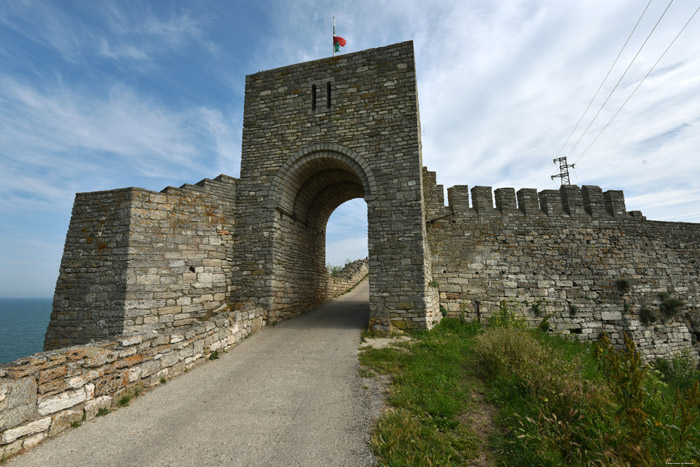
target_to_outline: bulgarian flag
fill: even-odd
[[[344,47],[346,45],[346,41],[344,38],[337,36],[334,35],[333,38],[334,52],[340,52],[340,47]]]
[[[339,36],[336,36],[335,20],[335,16],[333,16],[333,56],[335,56],[335,52],[336,53],[340,52],[340,47],[344,47],[345,46],[347,41],[343,38]]]

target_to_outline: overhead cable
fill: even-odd
[[[593,145],[621,111],[646,79],[653,71],[658,64],[678,38],[697,14],[700,10],[699,6],[694,12],[690,18],[681,29],[664,51],[659,58],[650,69],[612,117],[601,130],[593,141],[586,148],[576,162],[578,162],[587,152]]]
[[[633,64],[650,38],[670,7],[674,0],[671,0],[644,41],[631,61],[624,72],[607,97],[591,121],[578,139],[573,148],[569,151],[567,156],[571,156],[576,148],[598,117],[605,106],[608,102],[619,85],[622,81]]]
[[[610,74],[637,28],[652,1],[650,0],[647,4],[632,30],[628,36],[617,56],[600,84],[598,88],[580,117],[575,126],[570,133],[558,152],[556,157],[558,158],[574,133],[578,128],[582,120],[594,101]]]

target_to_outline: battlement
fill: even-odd
[[[183,193],[204,192],[211,193],[223,190],[229,191],[235,188],[238,179],[224,174],[221,174],[213,179],[205,178],[194,184],[185,183],[179,187],[167,186],[160,193],[169,194]]]
[[[585,185],[581,187],[575,185],[561,186],[559,190],[547,189],[539,191],[533,188],[523,188],[516,190],[510,187],[499,188],[494,190],[489,186],[475,186],[470,189],[468,185],[456,185],[447,189],[448,205],[444,206],[443,186],[436,183],[435,172],[429,171],[424,166],[423,173],[423,188],[426,207],[426,217],[428,221],[451,214],[464,217],[513,215],[520,214],[527,216],[564,216],[574,218],[629,218],[645,220],[640,211],[626,211],[623,190],[608,190],[604,192],[599,186]]]

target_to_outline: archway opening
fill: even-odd
[[[276,216],[273,255],[274,279],[271,285],[273,295],[268,318],[272,322],[278,319],[290,317],[319,305],[334,295],[330,289],[330,277],[326,265],[326,235],[329,218],[336,209],[348,201],[358,199],[364,206],[364,224],[367,224],[367,208],[363,200],[369,185],[366,175],[355,161],[339,153],[323,152],[307,156],[293,165],[282,175],[276,188]],[[365,226],[364,237],[365,253],[367,242],[367,229]]]
[[[352,199],[342,204],[331,214],[326,227],[326,262],[328,269],[338,270],[350,262],[368,257],[368,238],[367,205],[363,199]]]

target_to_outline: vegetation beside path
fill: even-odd
[[[411,333],[412,340],[381,349],[361,347],[360,361],[365,375],[384,374],[393,378],[385,411],[374,429],[372,440],[380,465],[392,466],[513,465],[529,466],[590,465],[665,465],[669,463],[700,464],[700,374],[688,356],[649,365],[643,364],[630,339],[625,349],[615,350],[605,336],[597,345],[583,344],[538,330],[525,329],[524,322],[505,308],[487,325],[446,318],[432,331]]]

